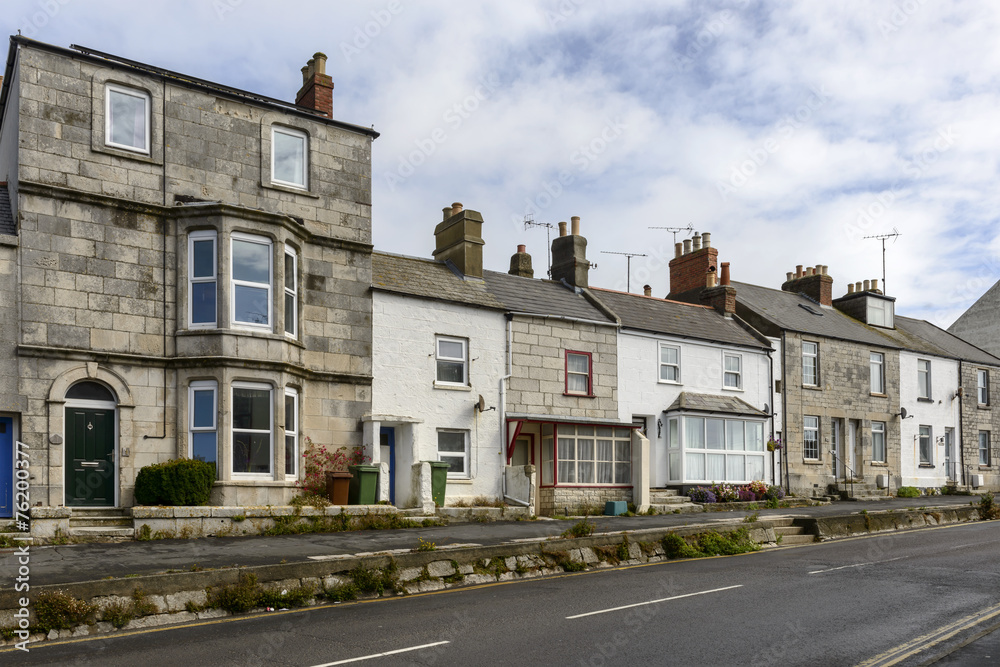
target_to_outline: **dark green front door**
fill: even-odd
[[[66,450],[65,497],[67,506],[115,506],[115,469],[114,458],[115,436],[115,410],[108,410],[66,407]]]

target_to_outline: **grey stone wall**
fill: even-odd
[[[609,501],[621,501],[632,502],[633,498],[632,488],[571,487],[542,487],[539,491],[539,515],[550,516],[554,514],[577,515],[587,513],[596,514],[598,509],[603,513],[604,504]]]
[[[540,317],[516,316],[512,323],[512,375],[507,400],[507,410],[516,413],[544,414],[562,417],[579,417],[618,420],[617,391],[617,336],[615,327],[558,320]],[[592,353],[592,397],[565,395],[565,354],[567,350]]]
[[[897,350],[814,336],[806,336],[788,332],[783,360],[785,372],[782,393],[786,417],[783,434],[791,491],[799,495],[811,496],[825,493],[829,484],[835,483],[831,450],[833,446],[833,420],[842,420],[842,437],[846,447],[846,425],[849,420],[856,420],[860,426],[855,453],[856,466],[854,479],[861,482],[862,486],[855,485],[856,493],[867,487],[874,491],[876,474],[890,474],[898,487],[900,471],[899,388],[899,355]],[[802,340],[819,343],[819,387],[807,387],[802,384]],[[818,416],[820,425],[818,461],[806,460],[803,455],[803,420],[804,416]],[[873,395],[870,390],[869,360],[871,351],[884,353],[886,395]],[[871,421],[886,422],[887,460],[884,464],[872,463]]]
[[[17,246],[0,245],[0,278],[12,276],[19,261],[22,281],[4,280],[0,290],[0,346],[11,352],[0,360],[0,408],[20,411],[23,439],[32,448],[33,500],[56,506],[63,503],[62,411],[64,390],[73,382],[90,378],[111,386],[119,396],[117,466],[120,505],[131,505],[135,473],[144,465],[188,454],[188,385],[193,379],[218,381],[221,480],[212,499],[223,504],[282,504],[295,492],[294,481],[284,476],[284,387],[294,387],[299,393],[300,452],[306,436],[335,447],[361,445],[360,418],[371,406],[370,137],[315,118],[184,86],[179,81],[23,46],[19,50],[17,109],[7,111],[1,155],[9,155],[8,122],[15,123],[20,191],[12,202],[21,227]],[[263,382],[273,386],[273,479],[234,480],[229,472],[230,388],[233,381]],[[272,245],[272,330],[240,330],[230,326],[229,240],[236,231],[268,238]],[[145,156],[104,146],[104,85],[109,81],[148,91],[152,110],[151,152]],[[217,328],[190,329],[187,319],[187,233],[197,228],[217,231]],[[304,191],[270,183],[270,128],[275,122],[297,128],[309,134],[310,182]],[[296,248],[299,328],[295,339],[284,335],[284,244]],[[5,317],[19,300],[21,320]],[[193,199],[219,203],[193,206],[175,205]],[[298,82],[289,81],[290,97]]]
[[[961,385],[963,389],[961,401],[961,440],[960,455],[963,463],[965,484],[969,484],[968,476],[974,474],[982,474],[984,478],[984,490],[1000,491],[1000,389],[996,385],[1000,380],[1000,368],[961,362]],[[977,371],[982,369],[988,372],[989,402],[986,406],[978,403],[977,381]],[[990,435],[990,464],[982,467],[979,462],[979,431],[988,431]]]

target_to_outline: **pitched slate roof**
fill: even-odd
[[[524,278],[486,270],[483,279],[463,278],[444,262],[378,252],[372,254],[372,289],[493,309],[536,314],[543,316],[560,316],[616,324],[614,320],[588,301],[584,295],[553,281]]]
[[[526,278],[498,272],[484,271],[484,278],[490,293],[503,302],[508,309],[512,311],[542,315],[556,315],[613,324],[617,324],[614,320],[589,301],[583,295],[559,282]]]
[[[13,216],[9,194],[6,183],[0,185],[0,234],[9,235],[17,235],[17,228]]]
[[[882,335],[873,327],[868,326],[830,307],[822,307],[816,302],[800,294],[733,281],[736,291],[737,302],[741,304],[782,328],[802,333],[835,338],[891,348],[900,346],[891,339]]]
[[[727,319],[713,308],[598,288],[591,288],[598,298],[620,318],[623,327],[650,332],[662,333],[723,343],[764,348],[768,347],[732,319]]]
[[[954,335],[926,321],[896,315],[894,319],[895,330],[879,329],[880,333],[892,339],[902,348],[916,352],[923,352],[931,355],[955,358],[974,363],[992,365],[1000,365],[1000,359]]]
[[[669,412],[681,410],[756,416],[767,417],[766,413],[754,407],[736,396],[722,396],[688,392],[681,392],[677,398],[664,412]]]
[[[376,252],[372,254],[372,288],[381,290],[414,296],[453,302],[488,308],[505,309],[504,304],[487,290],[486,281],[462,279],[443,262],[391,254]]]

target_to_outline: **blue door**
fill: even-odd
[[[13,517],[13,504],[14,470],[13,466],[14,456],[13,421],[12,417],[0,417],[0,517],[6,518]]]
[[[389,467],[389,500],[391,504],[395,505],[394,450],[394,428],[390,427],[380,427],[380,452],[381,460],[388,463]]]

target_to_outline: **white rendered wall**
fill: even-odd
[[[667,485],[667,440],[666,423],[662,413],[684,392],[738,397],[760,411],[771,401],[769,387],[770,377],[768,356],[765,352],[661,336],[654,336],[620,329],[618,340],[619,386],[619,419],[628,422],[634,416],[647,416],[651,466],[650,485],[653,489]],[[680,348],[681,380],[679,384],[659,382],[659,345],[660,341]],[[723,351],[742,355],[742,390],[723,389]],[[771,479],[771,455],[765,455],[765,470],[767,478]],[[770,424],[765,420],[764,431],[766,441],[770,436]],[[663,428],[657,433],[657,419],[663,421]]]
[[[947,483],[947,472],[944,466],[945,448],[937,443],[945,434],[945,427],[954,429],[953,461],[960,460],[958,449],[960,399],[953,398],[959,383],[959,362],[949,359],[900,351],[900,405],[907,410],[908,417],[901,420],[901,470],[902,486],[939,487]],[[918,401],[917,359],[929,360],[931,364],[931,402]],[[920,425],[932,426],[932,468],[919,466],[919,443],[917,439]],[[870,452],[865,452],[866,458],[870,458]]]
[[[503,314],[495,311],[375,291],[373,297],[373,359],[372,414],[381,416],[381,426],[396,426],[396,458],[408,466],[413,462],[437,459],[437,429],[459,429],[469,431],[470,454],[469,459],[470,479],[448,479],[447,499],[484,495],[495,498],[501,495],[504,463],[500,416],[499,383],[505,372],[506,324]],[[435,335],[468,339],[469,387],[444,389],[433,386],[436,374]],[[409,494],[401,492],[411,477],[410,469],[396,466],[396,504],[403,507]],[[497,408],[480,413],[473,407],[481,394],[487,407]],[[405,428],[393,423],[389,416],[407,418]],[[400,438],[404,432],[413,437]]]

